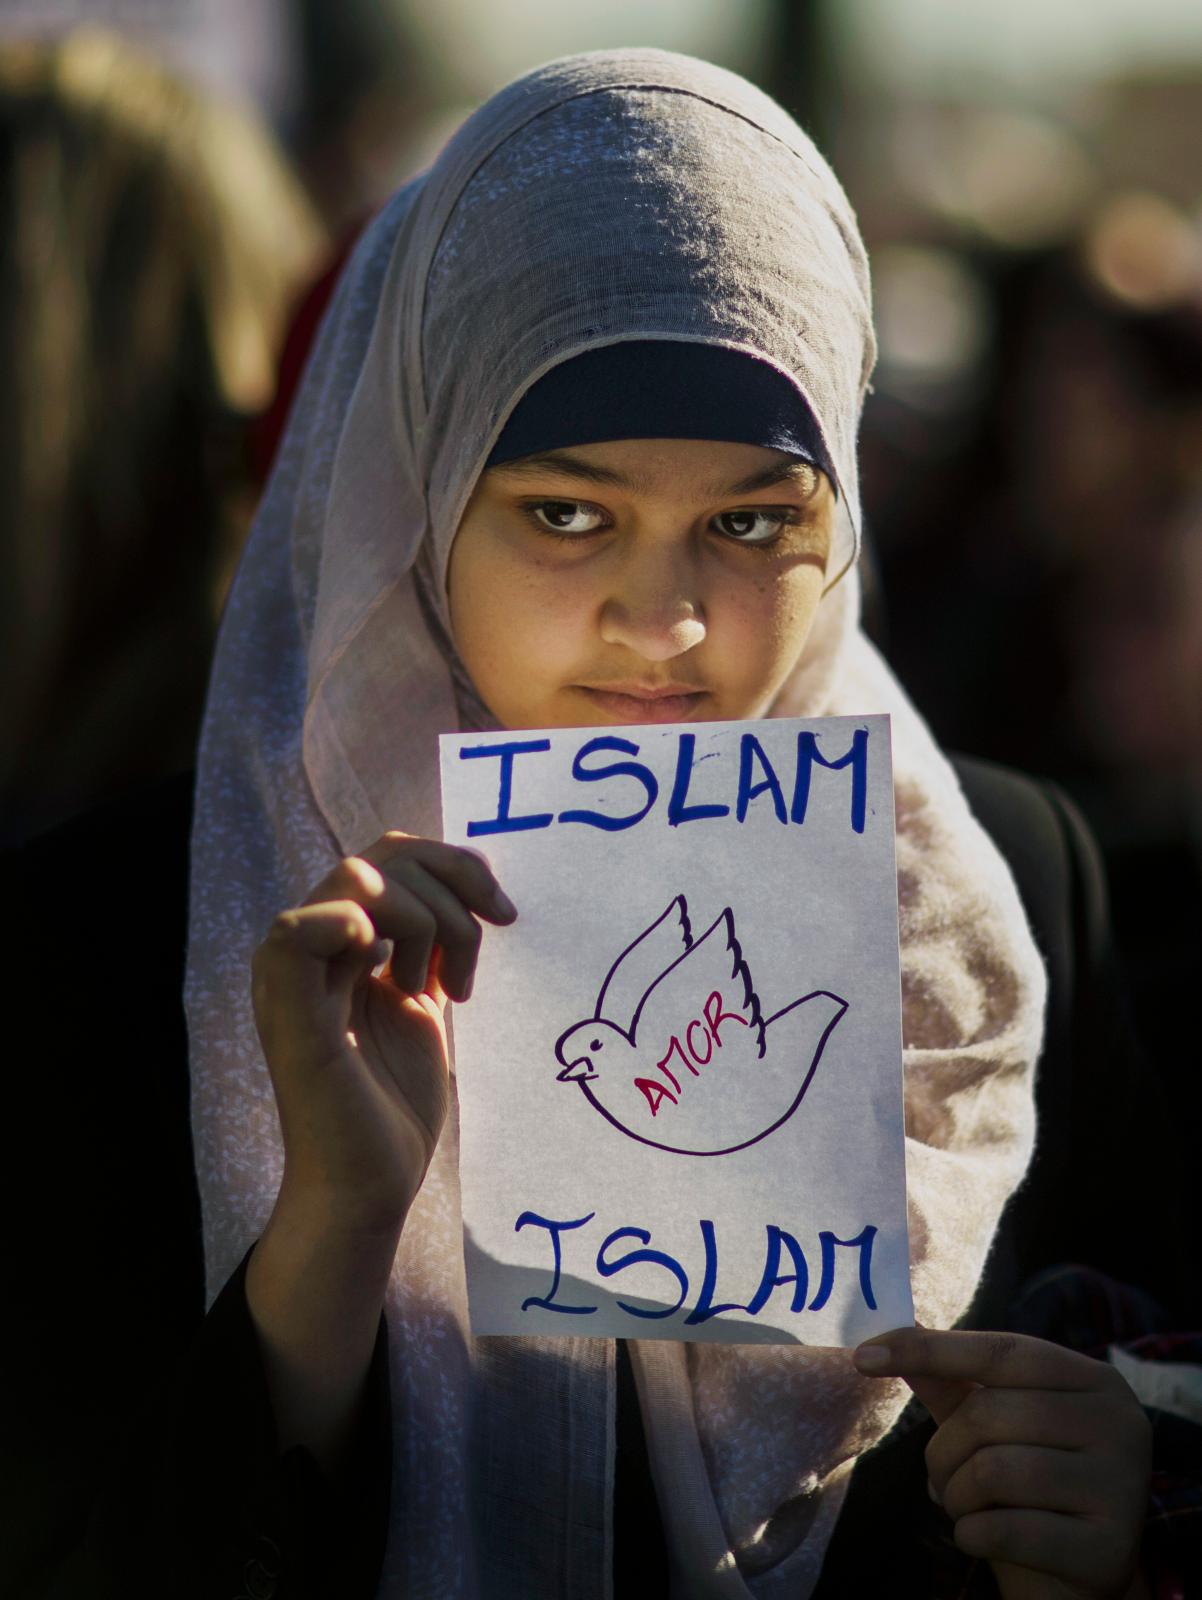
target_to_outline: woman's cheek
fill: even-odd
[[[821,598],[823,573],[814,567],[806,566],[759,581],[743,591],[735,608],[736,647],[747,669],[748,693],[754,696],[764,691],[774,697],[802,653]]]
[[[520,573],[509,573],[494,589],[493,611],[496,620],[481,654],[481,676],[486,676],[494,694],[484,698],[509,726],[553,726],[574,709],[558,704],[559,693],[586,674],[589,663],[597,654],[595,644],[590,650],[590,603],[564,573],[540,565],[525,565]]]
[[[821,600],[825,578],[824,566],[807,563],[791,570],[778,587],[774,607],[774,628],[779,647],[791,660],[795,660],[805,645]]]

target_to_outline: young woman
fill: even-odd
[[[1150,1454],[1144,1414],[1109,1366],[1031,1338],[946,1330],[969,1309],[1003,1208],[1029,1161],[1045,995],[1044,972],[1005,863],[971,814],[953,772],[858,627],[856,425],[873,358],[866,259],[847,200],[810,142],[781,110],[737,77],[670,53],[635,51],[577,56],[532,72],[487,103],[367,230],[329,311],[224,618],[201,747],[192,848],[187,987],[193,1136],[211,1306],[180,1370],[168,1373],[155,1459],[180,1591],[446,1597],[775,1596],[855,1592],[848,1568],[824,1567],[853,1468],[917,1393],[939,1424],[916,1478],[922,1501],[1008,1596],[1134,1596]],[[456,727],[600,725],[888,710],[894,729],[913,1284],[919,1322],[857,1351],[567,1339],[472,1339],[466,1325],[448,1005],[469,1004],[482,923],[499,939],[520,914],[481,857],[440,843],[436,734]],[[927,1536],[880,1504],[867,1520],[910,1573]],[[112,1497],[96,1560],[112,1574],[132,1517]]]

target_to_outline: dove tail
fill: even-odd
[[[765,1028],[775,1023],[789,1013],[815,999],[825,998],[835,1002],[837,1008],[823,1033],[822,1040],[823,1044],[836,1024],[848,1009],[848,1001],[830,991],[817,990],[795,1000],[765,1020],[764,1024]]]

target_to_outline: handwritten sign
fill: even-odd
[[[474,1332],[846,1345],[912,1320],[906,1225],[896,884],[888,717],[452,734],[441,738],[444,838],[483,850],[520,915],[513,927],[485,930],[472,1001],[454,1009],[453,1026],[461,1115],[461,1173],[470,1313]]]

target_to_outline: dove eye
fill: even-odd
[[[602,1047],[602,1041],[596,1039],[592,1041],[590,1048],[595,1051],[599,1051]]]

